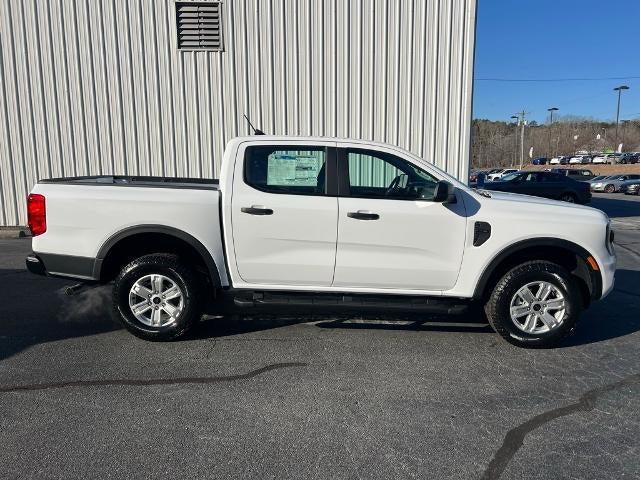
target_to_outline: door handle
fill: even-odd
[[[271,215],[273,214],[273,210],[260,205],[253,205],[250,207],[243,207],[241,208],[241,212],[253,215]]]
[[[347,215],[350,218],[352,218],[360,220],[377,220],[381,217],[379,215],[370,211],[364,210],[359,210],[355,212],[348,212]]]

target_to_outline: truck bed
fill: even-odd
[[[206,189],[219,190],[219,179],[213,179],[191,178],[171,177],[149,176],[134,176],[104,175],[102,176],[83,176],[42,179],[37,183],[46,184],[59,184],[72,185],[76,184],[87,185],[96,185],[150,187],[173,188]]]
[[[135,176],[92,176],[40,180],[31,192],[45,197],[47,222],[46,232],[32,239],[33,250],[44,263],[50,273],[88,280],[98,280],[98,271],[112,243],[135,234],[160,233],[190,239],[202,250],[210,253],[216,267],[224,266],[224,255],[222,249],[220,192],[218,180],[206,179]],[[224,286],[228,280],[223,267],[218,274]]]

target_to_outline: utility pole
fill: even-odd
[[[514,141],[514,148],[512,160],[509,166],[514,166],[516,160],[518,147],[518,135],[519,117],[516,115],[512,115],[510,118],[515,120]]]
[[[553,115],[554,111],[560,110],[556,107],[552,107],[547,109],[550,113],[550,120],[548,128],[548,155],[549,161],[551,158],[553,153],[551,147],[551,133],[553,122]]]
[[[621,94],[623,90],[627,90],[630,88],[629,87],[625,85],[621,85],[613,89],[613,90],[618,92],[617,105],[616,123],[615,140],[614,150],[617,151],[617,150],[619,143],[618,131],[619,121]]]
[[[621,141],[622,139],[623,149],[626,144],[625,142],[626,136],[626,127],[630,120],[623,120],[621,121],[622,125],[622,136]]]
[[[523,167],[524,161],[524,137],[526,122],[526,115],[530,112],[523,111],[517,113],[511,118],[518,118],[518,124],[521,128],[521,136],[520,143],[521,141],[520,150],[520,169],[524,168]]]

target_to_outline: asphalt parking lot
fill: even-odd
[[[135,338],[112,322],[107,311],[109,289],[89,290],[75,297],[65,297],[60,290],[71,282],[30,276],[24,269],[24,257],[30,250],[30,240],[0,240],[0,461],[3,478],[291,478],[586,479],[640,478],[640,198],[617,195],[595,195],[592,206],[604,209],[614,220],[619,266],[615,291],[585,313],[576,333],[555,350],[524,350],[511,346],[473,318],[457,318],[453,324],[308,317],[211,319],[203,323],[193,338],[175,343],[150,343]]]

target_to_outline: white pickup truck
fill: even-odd
[[[231,140],[224,154],[220,180],[109,176],[40,180],[27,199],[33,252],[25,262],[33,273],[113,284],[113,309],[128,330],[145,339],[169,340],[185,334],[205,312],[224,304],[239,308],[286,308],[303,313],[315,308],[327,311],[350,309],[357,312],[394,310],[430,313],[459,313],[471,306],[482,306],[493,328],[508,341],[521,346],[549,346],[573,329],[582,309],[608,294],[613,287],[616,261],[609,219],[599,210],[540,198],[497,192],[475,191],[413,154],[392,146],[370,142],[330,138],[253,136]],[[472,310],[481,316],[482,308]]]

